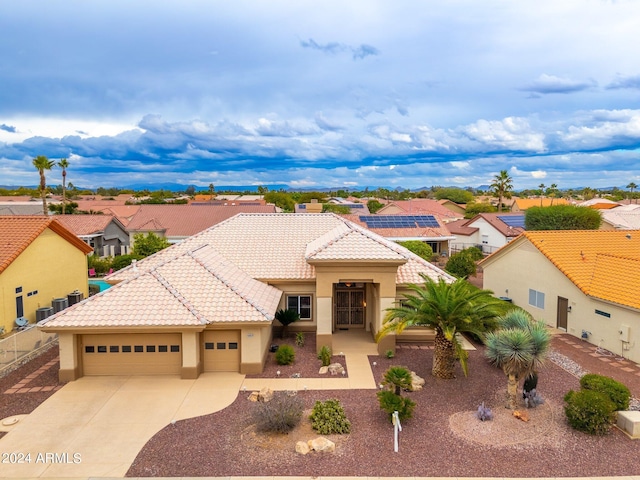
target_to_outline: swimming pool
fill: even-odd
[[[98,285],[100,289],[100,293],[101,292],[111,287],[112,285],[103,280],[96,280],[90,279],[88,284]]]

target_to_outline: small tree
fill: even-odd
[[[456,277],[465,279],[477,272],[477,266],[471,254],[463,250],[455,254],[451,255],[445,266],[445,270],[449,273],[456,276]]]
[[[161,250],[170,246],[169,242],[165,237],[161,237],[150,231],[146,236],[142,233],[134,234],[134,243],[132,253],[137,256],[147,257]]]
[[[465,213],[464,217],[467,219],[471,219],[480,213],[489,213],[496,212],[497,208],[487,202],[473,202],[466,205],[465,209]]]
[[[556,205],[548,207],[532,207],[528,209],[525,214],[525,226],[527,230],[598,230],[602,221],[602,217],[598,210],[592,209],[588,207],[583,207],[571,205]]]
[[[398,242],[399,244],[425,260],[430,261],[434,253],[431,247],[426,243],[419,240],[410,240],[406,241]]]
[[[285,338],[289,325],[299,320],[300,318],[299,314],[295,310],[283,309],[279,309],[275,314],[275,319],[279,321],[283,325],[281,332],[281,338]]]
[[[373,199],[367,202],[367,206],[370,213],[374,214],[384,206],[384,204],[383,204],[377,200]]]

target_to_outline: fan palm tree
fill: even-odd
[[[396,395],[400,396],[403,390],[410,390],[412,386],[412,376],[410,371],[408,368],[400,366],[392,366],[385,372],[382,384],[391,388]]]
[[[545,192],[546,185],[543,183],[542,182],[539,186],[540,192],[540,198],[541,202],[540,205],[542,208],[543,204],[543,200]]]
[[[628,188],[630,191],[630,197],[633,197],[633,192],[637,187],[637,185],[635,183],[631,182],[625,187]],[[637,199],[636,202],[637,204]]]
[[[551,197],[551,205],[553,205],[553,199],[555,198],[558,191],[558,189],[557,184],[553,183],[550,187],[550,192],[549,196]]]
[[[57,165],[62,169],[62,185],[63,195],[62,212],[63,216],[65,214],[66,198],[66,174],[67,174],[66,170],[69,166],[69,161],[65,158],[63,158],[58,161]]]
[[[457,332],[466,332],[481,336],[497,327],[497,318],[505,312],[509,304],[493,296],[491,291],[479,289],[462,279],[449,284],[442,278],[436,282],[423,274],[424,284],[412,284],[407,287],[414,293],[406,295],[402,305],[387,310],[383,325],[376,337],[376,341],[391,333],[399,333],[409,326],[425,326],[433,328],[436,333],[432,372],[435,377],[446,379],[455,378],[455,359],[459,359],[464,375],[468,375],[467,354],[456,337]]]
[[[550,343],[550,335],[543,321],[533,321],[528,313],[521,309],[513,309],[499,319],[501,329],[487,334],[485,338],[486,349],[485,354],[492,364],[502,369],[508,378],[507,392],[508,396],[508,407],[513,410],[517,408],[517,391],[519,379],[535,372],[542,364],[548,351]]]
[[[40,176],[40,180],[39,189],[41,195],[43,206],[43,215],[48,215],[48,212],[46,198],[46,183],[45,170],[51,170],[56,163],[45,156],[40,155],[33,159],[32,163],[38,171]]]
[[[490,187],[493,192],[498,198],[498,211],[502,213],[502,206],[503,196],[508,198],[512,195],[509,193],[513,190],[512,179],[508,174],[507,170],[501,170],[500,173],[494,176],[493,181]]]
[[[275,319],[281,323],[283,327],[281,331],[281,338],[285,338],[288,332],[288,326],[293,323],[299,320],[300,316],[297,311],[288,309],[279,309],[275,314]]]

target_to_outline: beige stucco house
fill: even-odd
[[[370,332],[371,338],[380,329],[386,309],[394,305],[406,290],[406,284],[423,282],[421,275],[453,281],[452,277],[397,244],[334,214],[239,214],[108,277],[116,285],[47,320],[41,327],[44,331],[58,333],[60,340],[60,379],[72,380],[84,375],[147,374],[179,374],[184,378],[195,378],[203,371],[235,371],[253,373],[262,371],[273,335],[274,315],[278,308],[295,309],[302,319],[291,326],[289,330],[314,332],[317,346],[331,346],[334,331],[354,329]],[[380,352],[395,347],[395,336],[389,336],[379,346]]]
[[[494,291],[496,295],[511,298],[514,303],[551,326],[559,328],[591,344],[601,347],[635,362],[640,362],[640,252],[640,231],[547,231],[525,232],[516,239],[480,263],[484,272],[484,288]]]

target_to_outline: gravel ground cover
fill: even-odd
[[[310,410],[315,401],[335,398],[341,401],[352,424],[350,435],[327,437],[336,442],[336,453],[297,455],[294,450],[296,441],[317,437],[306,421],[297,429],[287,435],[267,435],[255,432],[250,420],[251,403],[242,394],[228,409],[211,415],[182,421],[168,426],[152,438],[136,458],[127,476],[273,476],[419,476],[442,477],[547,477],[640,475],[640,464],[637,460],[638,444],[616,429],[606,436],[596,437],[577,432],[568,427],[563,411],[563,398],[568,389],[579,389],[579,378],[552,361],[540,371],[538,389],[547,402],[536,409],[528,410],[530,421],[526,423],[512,417],[509,410],[505,409],[506,377],[485,360],[482,349],[470,353],[470,374],[466,379],[461,372],[455,380],[439,380],[430,375],[433,350],[416,347],[398,349],[396,358],[370,357],[376,377],[379,381],[388,366],[401,365],[412,369],[426,380],[425,389],[407,394],[418,403],[413,417],[403,423],[398,454],[393,451],[393,429],[386,415],[379,408],[374,391],[368,390],[298,392]],[[481,402],[492,408],[495,418],[489,422],[479,422],[473,414]],[[565,361],[570,371],[573,359],[559,353],[556,361]],[[306,359],[298,353],[297,362],[311,361],[317,367],[315,355]]]

